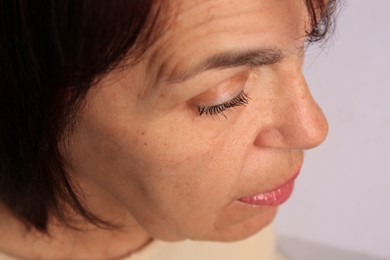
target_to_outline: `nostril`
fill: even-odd
[[[254,143],[256,146],[261,147],[267,147],[280,148],[286,146],[286,142],[285,142],[283,133],[277,128],[267,128],[269,129],[264,129],[260,131],[260,132],[256,137]]]
[[[274,121],[273,125],[269,125],[260,129],[254,141],[254,145],[259,147],[293,149],[305,150],[313,148],[319,145],[325,140],[328,133],[328,123],[321,109],[317,106],[312,106],[302,110],[291,110],[289,116],[280,118]]]

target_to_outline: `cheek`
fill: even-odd
[[[175,224],[181,233],[186,233],[187,229],[191,227],[194,220],[201,221],[206,226],[211,226],[214,218],[222,208],[228,205],[237,194],[235,190],[244,160],[244,148],[233,144],[226,135],[215,139],[207,139],[201,134],[196,134],[183,125],[179,127],[161,127],[154,126],[137,130],[135,134],[127,134],[127,138],[121,138],[119,148],[115,156],[121,159],[122,175],[126,176],[129,182],[138,184],[117,192],[139,222],[152,233],[162,229],[165,225],[171,229]]]
[[[109,135],[113,140],[113,145],[118,151],[117,156],[127,162],[127,171],[144,182],[149,183],[156,181],[166,183],[185,183],[188,192],[190,186],[192,191],[206,189],[215,182],[220,185],[234,181],[235,176],[232,172],[238,173],[243,166],[245,154],[248,146],[242,137],[242,131],[229,125],[227,120],[220,122],[191,115],[185,106],[172,112],[163,119],[150,123],[139,120],[131,125],[138,125],[137,130],[126,126],[130,124],[124,124]],[[139,173],[135,174],[134,169]]]
[[[144,229],[151,234],[164,239],[173,239],[188,237],[200,237],[212,228],[221,211],[237,196],[237,186],[246,158],[249,142],[242,138],[242,130],[231,121],[208,119],[190,116],[181,108],[158,121],[145,120],[123,113],[111,113],[116,116],[101,117],[102,113],[89,114],[82,119],[75,142],[78,146],[77,164],[77,172],[84,175],[111,193],[131,214]],[[199,227],[194,230],[193,222],[199,222]]]
[[[211,191],[218,193],[226,193],[235,181],[236,176],[242,166],[242,159],[237,156],[240,148],[236,146],[234,151],[226,138],[223,142],[224,138],[216,139],[205,139],[202,135],[196,134],[190,129],[176,127],[175,129],[168,128],[160,131],[138,131],[145,134],[138,136],[137,141],[131,140],[125,143],[131,143],[131,146],[124,145],[124,154],[120,156],[127,158],[131,158],[128,165],[128,171],[144,185],[149,195],[155,197],[162,197],[171,196],[179,199],[178,203],[186,199],[195,201],[195,199],[201,200],[208,196]],[[130,171],[135,168],[138,172]],[[158,195],[154,193],[162,193]],[[157,127],[155,129],[162,129]]]

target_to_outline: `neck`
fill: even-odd
[[[49,228],[50,236],[42,234],[33,230],[27,230],[24,225],[14,218],[9,213],[4,207],[2,207],[0,217],[0,231],[2,235],[0,238],[0,252],[23,259],[39,258],[52,259],[116,259],[124,257],[142,249],[149,244],[152,239],[148,234],[136,225],[128,225],[124,227],[112,230],[93,227],[89,224],[85,224],[80,230],[76,230],[57,223],[50,223]]]

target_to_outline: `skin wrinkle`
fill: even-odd
[[[150,86],[161,85],[161,82],[171,82],[178,83],[186,79],[186,76],[181,74],[186,74],[181,68],[188,66],[186,63],[176,63],[176,65],[170,66],[171,60],[173,53],[165,55],[165,57],[160,64],[155,62],[157,58],[162,56],[162,53],[166,52],[170,45],[170,42],[164,42],[164,40],[161,40],[163,43],[157,44],[158,48],[151,54],[150,62],[148,63],[147,70],[149,72],[156,71],[152,68],[157,66],[157,73],[155,73],[156,76],[154,82],[155,83]],[[181,30],[183,31],[201,27],[205,23],[216,22],[220,19],[222,20],[232,16],[245,16],[247,13],[241,15],[239,11],[237,15],[234,11],[233,14],[228,14],[218,17],[211,17],[209,15],[208,19],[202,20],[201,24],[196,24],[189,28],[182,28]],[[306,24],[304,27],[305,29],[309,23],[310,26],[309,17],[307,13],[307,17],[304,19]],[[173,26],[175,26],[180,18],[180,16],[175,20],[173,22]],[[307,37],[307,33],[297,38],[298,39]],[[208,13],[210,14],[213,7],[209,7]],[[188,60],[184,58],[179,60],[183,62]],[[237,28],[238,32],[239,30],[242,34],[242,28]],[[254,11],[249,8],[247,12]],[[207,32],[208,34],[212,34],[214,32]],[[196,39],[195,35],[192,35],[193,38]],[[306,29],[305,32],[310,31]],[[232,32],[231,28],[229,32]],[[185,48],[185,46],[182,47]]]
[[[169,34],[168,36],[161,38],[156,45],[156,48],[151,53],[147,67],[147,72],[153,74],[152,72],[155,72],[155,78],[152,85],[158,85],[162,81],[167,81],[166,78],[173,78],[178,77],[175,75],[180,75],[178,68],[184,67],[188,64],[180,64],[178,63],[172,66],[168,65],[172,62],[170,59],[173,53],[169,54],[167,52],[168,50],[175,51],[170,49],[171,43],[165,39],[170,39]],[[241,16],[245,17],[246,13],[243,14],[239,12],[233,12],[233,14],[220,15],[219,17],[212,16],[212,10],[218,8],[217,4],[215,7],[208,7],[208,19],[202,19],[200,23],[196,23],[190,27],[178,26],[178,33],[187,31],[188,30],[193,30],[197,28],[202,28],[205,24],[213,22],[218,22],[218,20],[222,20],[232,16]],[[197,5],[198,4],[190,5],[185,11],[181,10],[179,6],[174,11],[182,14],[173,19],[171,26],[175,26],[180,25],[181,17],[185,15],[187,10],[192,10],[193,7]],[[204,33],[211,35],[214,33],[218,33],[218,31],[207,31]],[[242,28],[237,28],[236,31],[242,33]],[[190,35],[195,41],[196,39],[196,35]],[[253,12],[249,7],[246,12]],[[160,63],[155,62],[159,59],[163,60]],[[167,53],[164,58],[161,58],[163,55],[163,53]],[[235,32],[230,27],[229,32]],[[186,60],[184,57],[180,60],[184,62]],[[185,44],[182,48],[186,48]],[[211,0],[206,2],[212,2]],[[213,28],[209,27],[211,29]]]
[[[240,51],[234,50],[216,54],[211,56],[197,65],[190,68],[180,72],[176,72],[172,73],[166,81],[172,84],[178,84],[191,78],[202,72],[209,70],[219,70],[234,67],[245,66],[249,68],[253,68],[276,63],[280,62],[283,58],[283,54],[280,50],[266,49],[260,49],[258,50],[238,50]]]
[[[303,41],[296,41],[303,33],[305,8],[301,0],[278,1],[272,0],[246,0],[244,6],[240,0],[219,0],[201,1],[183,0],[178,12],[184,12],[179,23],[172,23],[162,40],[157,42],[140,63],[127,72],[113,73],[97,87],[91,89],[86,97],[86,107],[81,111],[69,143],[68,151],[72,172],[81,188],[86,188],[85,204],[102,219],[121,221],[115,223],[124,228],[113,237],[98,228],[90,233],[78,234],[63,245],[52,248],[55,255],[62,249],[61,253],[68,254],[71,241],[74,246],[71,256],[86,256],[85,248],[98,250],[91,258],[98,256],[102,252],[120,255],[143,244],[151,238],[172,241],[187,239],[200,240],[235,241],[255,234],[271,222],[277,211],[276,207],[256,207],[236,201],[243,197],[266,192],[280,185],[294,175],[303,162],[303,150],[319,145],[326,136],[326,120],[312,99],[301,74],[302,56],[297,47],[303,45]],[[169,85],[162,82],[153,83],[158,73],[169,74],[173,68],[184,69],[218,53],[235,50],[257,50],[260,49],[282,50],[283,58],[275,64],[258,67],[242,66],[235,69],[212,70],[177,86]],[[197,108],[202,100],[208,105],[216,105],[222,100],[233,99],[242,90],[250,96],[250,102],[244,107],[235,107],[226,111],[227,119],[216,120],[214,116],[199,116]],[[231,80],[239,73],[249,73],[248,79]],[[208,21],[197,27],[202,18]],[[230,82],[232,86],[223,87]],[[239,15],[240,10],[246,15]]]

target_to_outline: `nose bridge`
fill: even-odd
[[[300,69],[290,73],[283,82],[283,94],[280,98],[280,101],[274,111],[273,116],[272,125],[261,131],[256,139],[256,144],[264,146],[297,149],[309,149],[317,146],[323,142],[327,136],[328,128],[327,121],[321,109],[312,97],[304,77]]]

